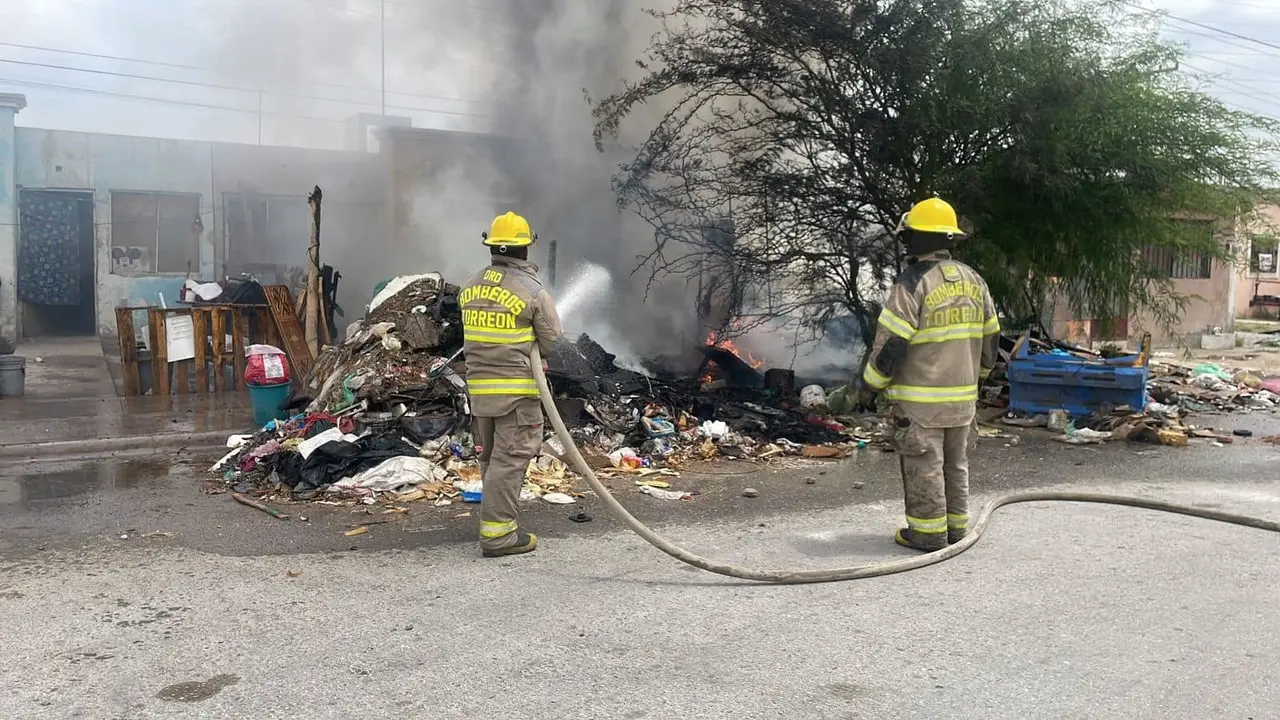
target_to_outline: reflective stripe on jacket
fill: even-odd
[[[979,380],[989,375],[996,361],[1000,327],[993,301],[985,281],[970,267],[951,258],[949,252],[941,251],[922,257],[902,272],[893,286],[879,317],[876,337],[863,373],[863,382],[900,407],[909,419],[925,428],[958,427],[971,423],[975,414]],[[881,368],[894,368],[888,374]],[[882,354],[896,355],[891,360]]]
[[[495,256],[493,263],[468,280],[459,294],[464,330],[464,348],[467,370],[467,382],[472,414],[479,417],[498,417],[513,412],[520,402],[538,395],[530,364],[531,343],[537,341],[543,354],[547,354],[564,333],[553,300],[536,276],[537,266],[525,261]]]

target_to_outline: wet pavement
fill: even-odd
[[[472,541],[478,506],[459,503],[438,509],[427,503],[409,503],[407,513],[387,516],[381,506],[338,507],[314,503],[275,503],[273,507],[293,516],[285,522],[235,503],[228,494],[206,494],[211,487],[207,469],[224,451],[193,449],[166,450],[149,457],[8,464],[0,470],[0,551],[12,557],[69,545],[145,542],[233,556],[409,549]],[[1024,432],[1018,445],[999,439],[984,439],[972,458],[974,492],[997,493],[1029,487],[1138,482],[1264,477],[1280,464],[1280,448],[1260,441],[1263,436],[1280,433],[1280,415],[1221,416],[1216,423],[1225,429],[1246,429],[1254,434],[1221,448],[1199,440],[1187,449],[1115,442],[1104,446],[1070,446],[1048,440],[1042,431]],[[701,491],[693,502],[663,501],[637,495],[627,479],[608,482],[640,520],[660,525],[812,512],[869,502],[893,504],[900,502],[901,487],[895,455],[869,448],[842,462],[809,461],[794,467],[727,462],[696,466],[676,482],[676,488]],[[568,519],[575,507],[525,503],[526,525],[549,540],[611,532],[619,527],[603,507],[589,498],[582,503],[593,521],[579,524]],[[369,533],[349,538],[344,533],[362,525]],[[759,498],[742,497],[747,486],[761,490]]]
[[[203,396],[72,398],[7,398],[0,402],[0,457],[10,462],[30,459],[67,457],[96,458],[143,454],[165,457],[181,448],[197,448],[211,452],[224,447],[228,436],[249,431],[252,425],[252,410],[245,392]]]
[[[880,579],[820,586],[760,587],[700,573],[660,555],[588,503],[594,522],[571,524],[564,509],[530,504],[525,523],[549,539],[533,556],[486,562],[476,557],[473,506],[426,509],[403,521],[375,525],[349,509],[291,506],[287,522],[202,492],[204,459],[183,458],[171,465],[135,461],[0,469],[0,640],[6,648],[0,718],[329,718],[380,717],[644,720],[675,718],[1009,718],[1174,719],[1274,717],[1280,686],[1271,680],[1280,650],[1280,536],[1168,514],[1076,504],[1034,504],[1001,510],[980,544],[943,565]],[[893,455],[867,452],[852,461],[767,473],[723,464],[679,482],[705,490],[694,501],[668,503],[626,492],[622,502],[681,544],[717,559],[757,567],[832,567],[906,557],[888,538],[902,517]],[[986,440],[972,459],[976,502],[1017,487],[1062,487],[1143,495],[1280,519],[1279,449],[1256,439],[1280,429],[1274,417],[1231,419],[1256,435],[1227,447],[1067,446],[1031,437],[1016,445]],[[370,534],[346,538],[341,532],[355,523],[369,524]],[[758,499],[740,497],[748,484],[761,490]]]
[[[21,399],[0,401],[0,444],[61,441],[89,438],[105,438],[216,431],[230,434],[244,431],[252,425],[252,412],[247,393],[225,393],[205,396],[192,395],[94,398]]]
[[[235,392],[201,395],[118,397],[98,338],[57,338],[23,342],[16,351],[27,359],[25,396],[0,398],[0,457],[10,460],[52,456],[109,457],[126,454],[146,454],[149,450],[185,447],[211,448],[222,447],[228,435],[244,432],[252,425],[252,411],[247,392]]]
[[[97,336],[26,339],[16,348],[16,354],[26,358],[25,396],[30,399],[115,397],[118,393],[103,346]],[[1,404],[11,402],[7,398]]]

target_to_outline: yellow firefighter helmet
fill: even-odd
[[[953,207],[948,203],[937,197],[933,197],[915,204],[903,218],[898,230],[903,227],[919,232],[941,234],[957,237],[964,237],[965,233],[958,227],[957,215]]]
[[[537,238],[536,234],[531,231],[530,225],[524,217],[511,212],[507,212],[494,218],[491,224],[490,230],[482,235],[484,245],[494,247],[523,247],[531,245]]]

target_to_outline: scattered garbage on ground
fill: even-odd
[[[275,517],[289,517],[265,501],[310,502],[344,506],[387,506],[380,512],[403,516],[410,502],[442,507],[481,501],[479,448],[471,434],[458,289],[436,272],[392,278],[377,288],[362,320],[347,327],[343,341],[325,348],[277,416],[253,434],[231,437],[226,455],[211,469],[216,479],[212,492],[231,492],[238,501]],[[586,334],[547,353],[547,374],[557,407],[585,459],[602,479],[660,501],[694,501],[700,490],[685,485],[683,474],[693,465],[726,459],[756,463],[816,463],[842,458],[867,447],[887,448],[888,426],[860,402],[858,384],[799,383],[790,369],[760,370],[761,362],[741,357],[731,342],[707,341],[698,370],[679,374],[652,367],[640,372],[618,366],[616,357]],[[1195,440],[1226,447],[1238,434],[1190,417],[1244,411],[1275,411],[1280,403],[1280,379],[1212,365],[1154,361],[1147,339],[1137,353],[1089,350],[1026,334],[1002,338],[1001,361],[981,392],[980,406],[1004,410],[1001,423],[979,426],[979,435],[1017,445],[1020,437],[997,426],[1046,429],[1057,442],[1089,446],[1119,440],[1183,447]],[[576,522],[590,521],[580,503],[587,490],[566,463],[565,447],[549,433],[538,456],[529,460],[521,500],[576,507]],[[274,378],[281,372],[264,349],[260,371]],[[347,533],[353,536],[382,521],[367,521]]]
[[[245,499],[267,497],[345,505],[425,502],[439,507],[481,500],[479,448],[471,435],[458,289],[436,273],[392,278],[377,289],[363,320],[348,326],[343,342],[325,348],[285,407],[287,418],[269,421],[253,435],[230,438],[227,455],[213,467],[219,493],[228,490]],[[643,373],[618,367],[616,357],[585,334],[547,354],[547,375],[559,410],[584,456],[601,478],[633,480],[635,491],[660,500],[696,498],[697,489],[673,487],[689,463],[730,459],[754,462],[818,462],[840,458],[878,441],[881,429],[875,417],[856,417],[852,407],[834,407],[821,387],[805,388],[801,399],[790,371],[762,371],[737,356],[731,345],[707,345],[700,369],[683,377],[658,370]],[[540,454],[529,462],[522,499],[564,505],[578,504],[586,487],[566,465],[564,446],[549,433]]]
[[[1218,427],[1226,422],[1191,417],[1280,410],[1280,378],[1265,378],[1248,369],[1227,369],[1217,364],[1154,358],[1147,336],[1136,354],[1110,350],[1097,352],[1059,342],[1024,335],[1014,340],[1006,337],[1002,351],[1002,381],[987,386],[983,404],[1009,409],[1002,423],[1022,427],[1043,427],[1054,433],[1053,439],[1069,444],[1089,445],[1118,440],[1182,447],[1197,439],[1221,448],[1246,432]]]

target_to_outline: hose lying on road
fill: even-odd
[[[926,567],[954,557],[973,546],[981,537],[993,512],[1000,507],[1019,503],[1055,501],[1109,504],[1180,514],[1280,533],[1280,522],[1142,498],[1083,492],[1020,492],[997,497],[986,504],[970,527],[968,535],[961,541],[942,550],[913,557],[846,568],[800,570],[760,570],[720,563],[694,554],[674,544],[641,523],[624,508],[600,482],[577,448],[557,409],[543,369],[539,351],[535,342],[531,360],[543,405],[574,469],[584,477],[592,489],[615,516],[646,541],[677,560],[713,573],[746,580],[782,584],[822,583],[878,577]]]

